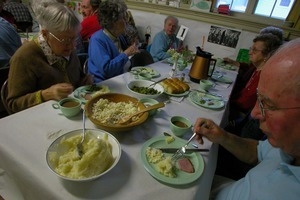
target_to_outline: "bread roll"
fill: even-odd
[[[172,94],[179,94],[184,93],[184,92],[189,90],[189,88],[188,84],[185,83],[181,81],[177,78],[170,78],[172,79],[167,79],[161,82],[161,84],[164,88],[167,93]]]

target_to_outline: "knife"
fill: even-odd
[[[177,148],[156,148],[162,151],[164,153],[174,153],[179,149]],[[186,149],[186,153],[201,152],[207,152],[210,150],[208,149]]]

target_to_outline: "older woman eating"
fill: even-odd
[[[122,45],[125,38],[122,34],[124,34],[126,25],[127,6],[123,0],[111,0],[100,3],[99,7],[98,18],[101,25],[103,29],[96,32],[91,36],[89,47],[89,51],[88,72],[94,76],[95,83],[114,77],[123,73],[127,71],[131,66],[130,57],[139,52],[138,48],[134,41],[129,47],[125,47]]]
[[[34,4],[38,6],[34,8],[38,23],[41,27],[39,37],[21,46],[11,59],[9,76],[8,81],[8,92],[7,101],[9,109],[13,112],[17,112],[49,100],[59,100],[66,97],[71,94],[74,88],[84,84],[89,84],[93,81],[84,75],[81,69],[80,63],[75,51],[76,40],[80,30],[80,22],[71,10],[66,6],[60,3],[52,3]]]

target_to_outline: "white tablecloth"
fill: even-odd
[[[126,199],[130,200],[141,199],[147,200],[160,199],[208,199],[211,185],[216,165],[217,153],[217,146],[206,140],[203,146],[199,145],[202,148],[210,148],[209,152],[201,153],[205,163],[204,172],[198,180],[190,184],[182,186],[177,186],[167,185],[158,181],[154,178],[146,171],[140,158],[140,151],[144,142],[153,137],[162,135],[164,131],[171,132],[169,128],[169,120],[172,115],[181,115],[187,117],[194,123],[197,117],[204,117],[213,119],[217,124],[224,124],[223,117],[226,112],[226,108],[218,111],[201,108],[195,106],[186,98],[181,102],[171,101],[154,116],[149,118],[145,123],[133,130],[128,132],[114,134],[121,144],[122,154],[120,161],[113,170],[96,180],[91,182],[79,183],[64,181],[59,178],[48,169],[46,161],[46,151],[48,147],[55,138],[65,132],[76,129],[81,129],[82,125],[82,121],[80,115],[70,119],[66,118],[60,114],[58,110],[53,109],[51,105],[54,101],[49,101],[34,107],[4,118],[0,119],[0,167],[11,180],[15,182],[26,200],[45,199]],[[131,95],[126,86],[125,82],[132,78],[131,73],[127,73],[101,83],[108,86],[114,92],[121,92]],[[224,85],[217,85],[212,91],[223,95],[226,100],[229,97],[233,84],[228,86]],[[159,71],[162,75],[157,80],[167,75],[171,68],[168,64],[160,63],[161,62],[150,65],[155,69]],[[226,75],[230,77],[234,80],[236,76],[236,72],[225,71]],[[85,126],[88,128],[96,128],[88,119]],[[198,83],[189,82],[192,89],[198,89]],[[157,100],[164,101],[168,97],[164,95]],[[9,195],[3,198],[11,199]],[[189,137],[191,133],[184,136]],[[188,75],[185,80],[189,80]]]

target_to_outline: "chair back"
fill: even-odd
[[[86,62],[88,58],[88,53],[77,53],[78,59],[79,57],[81,67],[84,73],[86,74],[85,72],[85,68],[84,70]]]
[[[1,87],[8,78],[9,68],[9,64],[7,63],[6,65],[0,68],[0,85]],[[2,101],[0,101],[0,113],[2,114],[7,113],[7,110],[5,106],[4,107],[4,102]]]
[[[146,50],[140,50],[140,53],[135,54],[130,60],[131,60],[131,67],[142,66],[144,66],[154,63],[154,61],[150,53]]]
[[[83,70],[84,74],[88,74],[88,59],[86,59],[83,65]]]
[[[12,113],[8,107],[8,105],[6,99],[6,98],[8,94],[7,83],[8,85],[8,80],[7,80],[2,84],[1,91],[1,100],[4,107],[8,114],[12,114]]]

